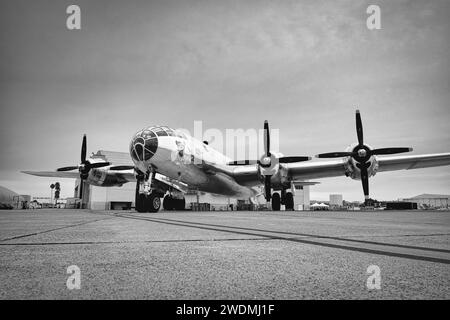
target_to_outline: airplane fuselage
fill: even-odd
[[[253,189],[239,184],[229,175],[222,172],[210,171],[206,168],[211,165],[217,168],[223,167],[225,168],[230,159],[205,143],[198,140],[184,133],[178,132],[167,127],[152,127],[136,132],[130,144],[130,154],[136,168],[143,173],[151,171],[155,171],[163,175],[186,184],[191,188],[207,192],[244,198],[253,197],[256,193]],[[164,130],[157,131],[161,128]]]

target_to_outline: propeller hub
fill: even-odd
[[[357,151],[359,157],[361,158],[365,158],[367,155],[367,151],[364,149],[359,149],[358,152]]]
[[[270,165],[271,161],[271,158],[269,157],[263,157],[261,161],[262,164],[265,165]]]
[[[352,153],[353,153],[352,157],[356,162],[360,163],[364,163],[369,160],[372,154],[371,153],[371,148],[366,145],[356,145],[353,149]]]

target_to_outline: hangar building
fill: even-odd
[[[420,208],[426,209],[431,208],[437,208],[435,209],[444,208],[449,208],[449,205],[450,195],[430,194],[422,194],[411,198],[405,199],[402,200],[409,202],[417,203],[419,209]]]

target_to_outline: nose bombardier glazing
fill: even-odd
[[[159,138],[164,137],[169,137],[180,136],[174,130],[168,127],[164,126],[151,126],[136,133],[133,137],[130,144],[130,154],[134,162],[146,162],[150,160],[157,152],[159,143]]]
[[[149,128],[140,131],[134,135],[130,144],[130,154],[132,158],[135,162],[141,162],[150,160],[156,152],[158,147],[158,139],[156,133]]]

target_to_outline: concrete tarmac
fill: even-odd
[[[155,214],[142,214],[133,211],[43,210],[0,211],[0,299],[450,299],[450,212],[422,211],[320,212],[162,212]],[[80,289],[68,290],[67,281],[71,275],[67,273],[68,267],[74,265],[80,269]],[[373,270],[380,269],[380,289],[373,288],[374,280]]]

